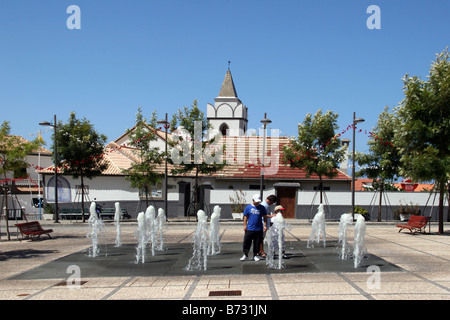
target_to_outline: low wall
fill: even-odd
[[[393,212],[402,205],[411,204],[418,205],[421,210],[423,215],[432,215],[432,221],[438,221],[438,201],[439,195],[431,195],[427,192],[386,192],[383,196],[381,211],[381,221],[388,221],[394,220]],[[324,196],[325,213],[328,220],[339,220],[342,214],[351,211],[351,192],[331,191],[326,191]],[[297,200],[296,219],[312,219],[317,212],[319,201],[319,193],[315,191],[299,191],[297,194]],[[371,217],[371,221],[377,221],[378,215],[379,193],[364,191],[359,192],[355,192],[355,205],[368,210]],[[211,190],[211,200],[210,211],[215,204],[221,206],[221,216],[224,218],[231,218],[231,209],[229,196],[234,194],[232,190]],[[251,203],[251,198],[254,193],[258,193],[258,189],[254,192],[246,191],[246,198],[247,203]],[[447,215],[448,201],[444,208],[444,219],[447,220]],[[275,194],[275,190],[266,190],[263,195]]]
[[[434,194],[430,196],[428,192],[386,192],[381,209],[381,221],[388,221],[394,220],[393,212],[402,204],[417,204],[424,215],[432,215],[432,221],[438,221],[438,200],[439,196],[434,197]],[[324,197],[325,211],[327,220],[338,220],[343,213],[350,212],[351,208],[351,192],[331,191],[327,191]],[[314,191],[298,191],[297,196],[296,219],[312,219],[316,213],[319,203],[319,194]],[[232,219],[230,200],[229,197],[234,195],[234,190],[210,190],[210,204],[207,208],[203,208],[209,216],[212,212],[215,205],[221,206],[221,217],[224,219]],[[378,217],[378,207],[379,195],[372,192],[355,192],[355,205],[362,207],[368,210],[371,216],[371,221],[377,221]],[[125,208],[130,216],[135,219],[138,213],[146,210],[145,201],[137,201],[123,200],[118,202],[120,202],[121,208]],[[170,218],[180,217],[181,211],[179,209],[180,204],[175,193],[169,194],[168,210],[167,215]],[[81,206],[79,202],[59,203],[60,209],[65,208],[73,208]],[[253,194],[260,192],[257,190],[245,191],[246,197],[246,203],[250,203]],[[103,207],[114,208],[115,201],[97,201]],[[149,203],[157,208],[164,207],[164,200],[153,200]],[[38,209],[29,207],[26,211],[30,216],[33,212],[37,215]],[[444,211],[444,220],[447,221],[448,203],[446,200]],[[269,189],[264,192],[265,197],[271,194],[275,194],[275,189]],[[90,203],[86,203],[84,208],[89,208]]]

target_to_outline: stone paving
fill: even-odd
[[[148,272],[154,258],[150,256],[147,264],[135,264],[132,253],[137,242],[136,232],[137,224],[132,221],[122,223],[122,242],[129,255],[123,259],[129,266],[129,272],[126,268],[114,275],[106,266],[111,264],[110,258],[119,252],[112,249],[115,237],[115,228],[112,222],[107,222],[100,241],[110,256],[90,258],[86,253],[92,242],[86,237],[87,224],[65,221],[58,224],[42,221],[43,228],[53,228],[52,240],[46,236],[36,241],[17,241],[15,226],[10,228],[13,241],[6,241],[4,221],[1,226],[0,255],[0,300],[146,300],[150,299],[173,300],[346,300],[450,300],[450,234],[437,235],[437,225],[431,225],[431,233],[411,235],[407,232],[398,233],[395,223],[368,223],[365,240],[369,256],[379,259],[375,264],[369,263],[358,269],[338,268],[340,261],[335,257],[328,256],[331,263],[325,270],[309,267],[304,271],[289,264],[307,258],[313,252],[303,247],[312,229],[309,221],[287,220],[290,226],[286,235],[288,258],[285,271],[267,269],[264,260],[240,262],[241,253],[239,244],[243,237],[242,223],[238,221],[222,221],[220,227],[221,241],[228,251],[224,252],[235,270],[221,273],[213,272],[188,272],[183,269],[183,259],[177,261],[180,272],[154,274]],[[169,221],[164,236],[167,246],[189,249],[196,226],[196,222]],[[80,267],[81,283],[73,281],[72,272],[63,261],[80,255],[85,257],[92,272]],[[327,248],[322,252],[333,250],[337,253],[338,223],[327,223]],[[158,253],[157,258],[164,261],[164,253]],[[322,255],[317,244],[313,251]],[[130,271],[140,267],[144,272]],[[348,233],[352,243],[353,232]],[[215,259],[224,259],[218,255]],[[311,265],[320,265],[313,261]],[[450,227],[447,223],[445,229]]]

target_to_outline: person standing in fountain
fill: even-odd
[[[239,260],[244,261],[248,259],[248,254],[253,243],[253,255],[254,253],[253,261],[259,261],[260,259],[258,255],[263,238],[263,234],[267,227],[267,221],[266,217],[267,213],[265,207],[261,203],[261,199],[259,195],[255,194],[252,199],[252,204],[249,204],[245,209],[243,214],[244,228],[245,233],[243,243],[243,257]]]

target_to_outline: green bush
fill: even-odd
[[[370,221],[370,214],[367,209],[365,209],[359,206],[355,206],[354,209],[354,213],[357,214],[361,214],[364,218],[366,221]]]

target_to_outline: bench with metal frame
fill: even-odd
[[[400,228],[399,232],[403,230],[403,229],[407,229],[412,233],[410,234],[415,234],[416,232],[420,232],[425,233],[425,229],[431,217],[427,216],[425,216],[411,215],[407,223],[401,224],[397,224],[396,227]]]
[[[53,231],[52,229],[43,229],[39,222],[40,221],[32,221],[30,222],[20,223],[15,225],[18,229],[20,232],[22,236],[22,240],[25,239],[30,239],[32,240],[37,239],[43,234],[47,234],[51,239],[50,233],[54,232]]]

